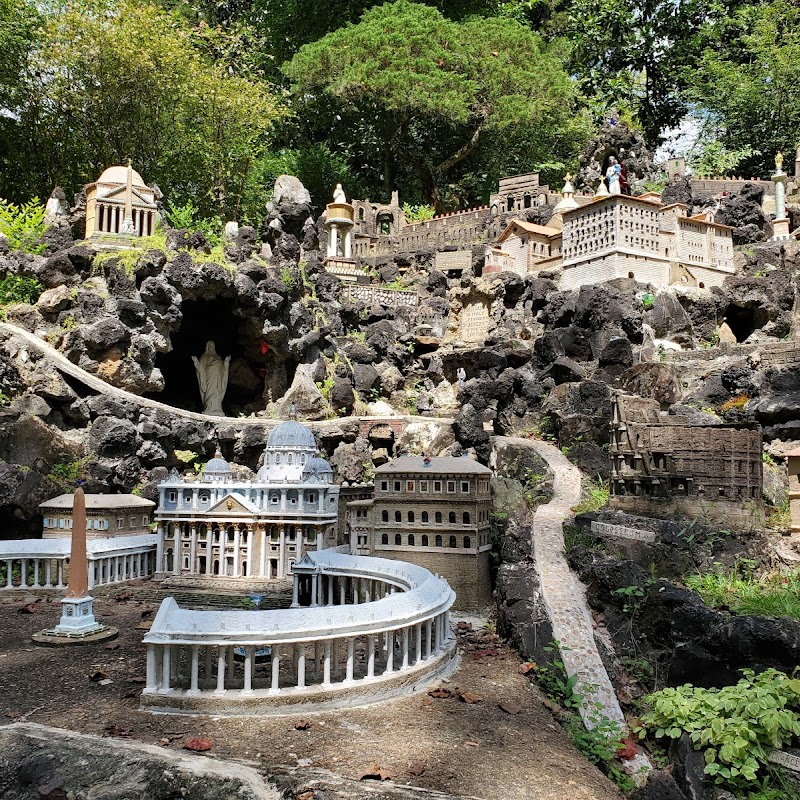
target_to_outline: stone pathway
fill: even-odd
[[[548,464],[554,475],[554,496],[549,503],[539,506],[534,514],[532,531],[534,559],[544,602],[567,675],[578,675],[576,692],[583,697],[581,715],[587,728],[595,727],[594,717],[603,717],[619,723],[623,730],[627,729],[625,718],[596,646],[591,616],[582,586],[569,567],[564,551],[563,524],[573,515],[571,510],[581,499],[581,473],[555,446],[541,441],[507,437],[502,438],[511,444],[530,446]],[[649,762],[642,754],[626,764],[632,773],[649,770]]]

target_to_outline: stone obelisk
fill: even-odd
[[[55,629],[56,634],[71,636],[83,636],[100,631],[104,627],[97,623],[93,615],[93,601],[88,591],[87,549],[86,536],[86,508],[84,491],[79,486],[74,493],[73,500],[71,544],[68,585],[66,595],[62,602],[62,617]]]

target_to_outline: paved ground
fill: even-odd
[[[455,696],[455,688],[479,695],[481,700],[472,704],[456,698],[409,697],[376,707],[307,716],[308,728],[299,731],[298,717],[225,719],[148,714],[137,710],[143,681],[145,652],[141,641],[144,631],[135,629],[144,612],[154,609],[153,602],[98,600],[94,610],[99,619],[122,629],[119,641],[109,646],[55,649],[32,646],[30,634],[58,621],[59,603],[40,600],[30,614],[18,613],[24,599],[0,595],[0,722],[24,720],[90,733],[124,737],[179,750],[190,736],[209,736],[213,741],[212,756],[242,760],[269,772],[295,767],[327,770],[354,780],[375,763],[393,775],[392,781],[454,794],[500,800],[608,800],[619,796],[614,786],[575,750],[568,738],[543,705],[539,693],[519,671],[519,659],[490,634],[462,632],[463,664],[447,687]],[[113,682],[103,687],[89,678],[97,670],[106,673]]]

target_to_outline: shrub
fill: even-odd
[[[37,301],[44,288],[37,278],[11,274],[7,274],[0,282],[0,306],[4,306],[19,303],[33,304]]]
[[[641,718],[642,724],[658,738],[676,739],[687,732],[695,749],[704,751],[705,773],[713,778],[715,783],[742,787],[756,783],[760,769],[767,763],[767,754],[770,749],[779,749],[800,735],[800,680],[770,668],[757,676],[753,670],[743,670],[743,677],[736,685],[715,689],[696,688],[689,684],[676,688],[663,689],[647,697],[650,708]]]
[[[433,206],[425,205],[411,205],[405,202],[402,207],[406,222],[410,224],[427,221],[435,216],[435,210]]]
[[[45,206],[40,203],[37,196],[28,202],[18,205],[0,199],[0,232],[6,237],[10,250],[21,250],[28,253],[37,254],[43,253],[46,248],[45,244],[39,243],[46,229],[45,216]]]
[[[594,481],[588,481],[584,488],[584,496],[580,503],[572,509],[575,514],[588,513],[596,511],[608,505],[609,499],[609,489],[608,484],[599,477]]]

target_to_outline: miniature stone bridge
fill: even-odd
[[[256,426],[268,431],[277,426],[281,420],[264,417],[219,417],[186,410],[135,394],[113,386],[70,361],[60,352],[38,336],[16,325],[0,321],[0,338],[16,336],[50,360],[55,369],[78,381],[91,390],[107,396],[112,396],[144,408],[158,409],[173,415],[198,422],[211,423],[216,427],[225,426],[240,430]],[[452,418],[406,415],[397,417],[363,416],[338,417],[328,420],[303,422],[315,432],[330,430],[332,426],[346,426],[350,423],[357,423],[359,435],[367,437],[371,431],[382,430],[397,437],[412,423],[434,423],[445,427],[452,424]]]

